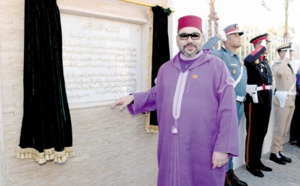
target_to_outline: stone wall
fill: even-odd
[[[64,165],[59,165],[49,162],[43,165],[39,165],[32,160],[21,160],[16,158],[16,149],[19,143],[20,132],[23,113],[23,69],[24,13],[24,1],[11,0],[9,1],[0,1],[0,72],[1,74],[0,99],[0,185],[6,186],[17,185],[109,185],[126,185],[135,186],[146,185],[151,186],[156,185],[157,169],[157,160],[156,156],[157,134],[145,134],[144,125],[146,118],[144,115],[132,116],[126,111],[120,112],[118,108],[114,110],[110,109],[110,103],[92,107],[70,108],[73,130],[73,146],[76,157],[70,158]],[[106,0],[92,0],[88,1],[70,0],[58,0],[59,7],[66,7],[72,9],[86,10],[131,19],[141,19],[148,20],[148,9],[144,7],[118,1]],[[143,74],[145,80],[148,74]]]

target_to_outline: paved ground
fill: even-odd
[[[261,178],[254,176],[246,170],[244,166],[240,167],[234,171],[237,176],[242,180],[248,183],[248,186],[300,186],[300,148],[296,146],[295,146],[288,143],[284,145],[284,147],[283,154],[288,157],[292,158],[292,163],[288,163],[285,165],[281,165],[269,160],[269,153],[264,155],[263,154],[262,161],[266,166],[273,168],[273,172],[263,172],[265,177]]]

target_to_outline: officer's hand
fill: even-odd
[[[121,105],[120,108],[121,111],[123,109],[128,105],[134,100],[134,96],[132,95],[127,96],[123,97],[118,100],[112,105],[111,106],[112,109],[114,109],[117,105]]]
[[[266,41],[267,40],[263,40],[260,45],[264,46],[265,48],[267,44]]]
[[[219,34],[219,38],[223,41],[226,41],[227,39],[227,37],[225,31],[222,30]]]

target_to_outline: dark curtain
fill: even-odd
[[[24,42],[24,77],[23,81],[24,85],[24,112],[21,131],[20,141],[19,145],[21,149],[30,148],[34,149],[40,153],[44,152],[44,150],[54,148],[55,153],[65,151],[65,147],[72,147],[72,132],[71,121],[65,88],[62,59],[62,38],[60,16],[59,10],[55,0],[25,0],[25,18],[24,27],[25,31]]]
[[[168,7],[168,9],[161,8],[163,7],[155,6],[157,7],[152,7],[153,15],[153,37],[152,44],[153,42],[152,49],[152,67],[151,82],[151,86],[155,85],[154,79],[157,77],[158,71],[161,65],[169,60],[170,60],[169,42],[168,33],[168,17],[171,13],[171,11]],[[158,126],[156,111],[150,113],[150,125]]]

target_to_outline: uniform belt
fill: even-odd
[[[236,101],[243,102],[245,101],[246,97],[244,96],[236,96]]]
[[[282,92],[287,92],[287,96],[288,95],[294,96],[297,95],[297,92],[283,91],[279,91]],[[279,90],[274,91],[277,92]],[[274,92],[274,94],[275,94],[275,93]]]
[[[264,90],[268,90],[272,89],[272,86],[270,85],[261,85],[263,86],[258,86],[256,90],[259,91]]]

